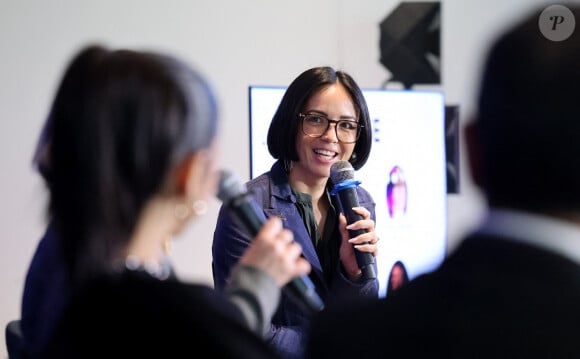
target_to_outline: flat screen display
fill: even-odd
[[[360,185],[370,192],[376,203],[376,230],[380,238],[377,261],[380,297],[388,295],[387,290],[389,278],[395,262],[402,262],[410,279],[436,268],[445,257],[447,237],[445,133],[445,108],[443,92],[434,91],[396,90],[362,90],[368,105],[372,124],[373,142],[369,159],[363,168],[355,172],[355,179],[361,181]],[[275,160],[269,154],[266,141],[269,124],[285,91],[285,87],[249,86],[250,174],[252,178],[268,171]]]

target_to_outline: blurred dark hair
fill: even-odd
[[[558,42],[552,41],[543,36],[538,27],[538,19],[543,6],[498,39],[491,48],[483,71],[479,98],[476,128],[482,148],[482,184],[490,205],[544,211],[556,211],[580,208],[580,107],[578,103],[580,92],[580,31],[576,30],[568,39]],[[568,6],[576,18],[580,20],[580,8]]]
[[[50,173],[51,169],[50,160],[50,146],[52,139],[54,116],[56,110],[61,117],[66,113],[70,113],[74,112],[75,104],[67,102],[81,90],[83,85],[83,79],[86,73],[98,58],[102,48],[94,47],[90,47],[78,54],[68,65],[58,88],[49,113],[39,136],[33,157],[33,164],[46,182],[50,182]]]
[[[307,70],[302,73],[289,85],[273,118],[268,130],[267,141],[270,154],[276,159],[295,161],[299,160],[296,148],[296,137],[300,127],[301,119],[298,114],[302,112],[311,97],[324,87],[338,83],[342,84],[350,95],[361,124],[363,125],[360,136],[355,145],[353,154],[349,160],[355,170],[360,169],[366,162],[370,153],[372,138],[371,126],[367,104],[360,88],[348,73],[337,71],[330,67],[316,67]]]
[[[66,71],[50,111],[49,153],[50,165],[48,180],[50,191],[50,211],[63,242],[64,253],[73,273],[81,277],[107,269],[118,249],[125,245],[146,202],[160,190],[172,166],[197,150],[209,147],[216,132],[217,119],[215,99],[205,80],[185,63],[166,55],[124,49],[112,51],[100,46],[90,46],[81,50],[74,58]]]

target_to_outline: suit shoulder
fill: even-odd
[[[251,192],[253,196],[260,197],[266,195],[269,191],[271,180],[270,172],[266,172],[255,178],[250,180],[245,184],[249,192]]]
[[[358,186],[357,189],[357,194],[360,200],[367,202],[371,202],[374,203],[374,200],[372,196],[369,191],[364,188],[365,187]]]

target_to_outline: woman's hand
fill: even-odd
[[[357,263],[354,250],[371,253],[375,258],[378,253],[378,249],[377,242],[380,240],[375,231],[375,224],[370,216],[370,212],[364,207],[353,207],[354,212],[362,216],[361,219],[347,226],[346,217],[341,213],[339,216],[339,229],[342,236],[342,240],[340,248],[340,259],[348,277],[354,281],[358,280],[362,273]],[[347,230],[359,230],[363,229],[366,233],[361,234],[351,239]]]
[[[301,257],[302,249],[300,243],[294,242],[293,233],[289,230],[283,228],[282,221],[277,217],[272,217],[266,221],[240,260],[240,263],[258,268],[272,276],[280,287],[286,284],[295,277],[310,273],[311,268],[310,263],[305,259]]]

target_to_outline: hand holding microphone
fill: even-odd
[[[297,243],[293,241],[293,235],[291,231],[283,228],[281,220],[277,216],[266,220],[250,245],[244,254],[240,259],[240,263],[258,268],[267,273],[274,278],[279,286],[282,287],[294,278],[308,273],[311,269],[309,262],[300,256],[302,252],[301,246]]]
[[[312,312],[321,311],[324,307],[322,299],[318,296],[313,283],[307,275],[311,268],[310,263],[300,256],[302,252],[301,245],[293,241],[293,235],[291,231],[283,228],[281,220],[277,218],[266,219],[263,213],[255,207],[253,201],[244,184],[238,180],[236,176],[222,169],[219,186],[218,197],[230,211],[244,223],[251,235],[255,237],[250,245],[240,260],[242,264],[252,265],[263,270],[271,275],[284,290],[303,307],[307,310]]]
[[[340,209],[346,219],[346,225],[350,227],[348,230],[348,235],[355,248],[353,248],[354,253],[346,250],[347,244],[343,242],[341,246],[341,258],[345,267],[350,267],[353,261],[349,259],[355,256],[356,264],[360,269],[364,280],[375,279],[377,276],[373,251],[376,250],[376,245],[378,238],[375,233],[362,228],[360,224],[354,224],[357,222],[370,219],[370,213],[362,207],[357,209],[355,207],[360,207],[356,188],[361,182],[354,180],[354,170],[351,164],[347,161],[337,161],[331,166],[330,173],[330,177],[334,185],[331,194],[338,196],[338,201]]]

